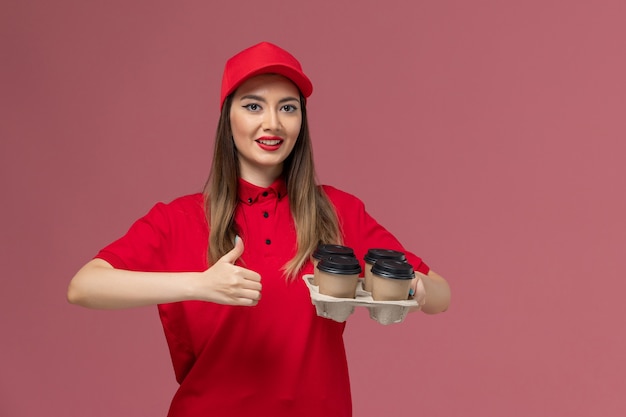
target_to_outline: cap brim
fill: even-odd
[[[258,68],[242,76],[238,82],[232,86],[230,90],[224,95],[226,97],[234,92],[242,84],[248,79],[258,75],[267,74],[278,74],[285,77],[294,83],[304,97],[307,98],[312,94],[313,87],[311,81],[301,72],[289,66],[282,64],[271,64]]]

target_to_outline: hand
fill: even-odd
[[[200,280],[199,299],[220,304],[230,305],[253,306],[257,304],[261,297],[261,276],[257,273],[251,270],[235,265],[236,261],[244,253],[244,245],[241,238],[237,237],[235,243],[235,247],[221,258],[200,276]]]

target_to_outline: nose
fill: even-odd
[[[262,127],[264,131],[268,131],[275,132],[280,131],[281,125],[280,117],[277,111],[272,109],[273,110],[266,111],[264,115]]]

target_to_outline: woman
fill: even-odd
[[[319,243],[340,243],[352,248],[361,260],[368,248],[379,247],[404,251],[408,260],[422,275],[412,283],[425,313],[437,313],[446,310],[450,296],[448,284],[366,213],[362,201],[333,187],[316,185],[305,105],[313,86],[294,57],[275,45],[263,42],[238,53],[226,63],[222,84],[220,116],[211,171],[204,193],[181,197],[168,204],[158,204],[132,226],[125,236],[103,249],[74,276],[68,290],[68,301],[90,308],[116,309],[157,304],[179,385],[168,416],[351,416],[351,401],[347,366],[342,337],[345,324],[318,317],[301,275],[313,272],[310,255]]]

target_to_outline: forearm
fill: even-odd
[[[116,269],[102,259],[94,259],[79,270],[70,283],[67,296],[70,303],[94,309],[119,309],[182,301],[192,298],[194,273],[173,273],[139,272]]]
[[[435,314],[443,312],[447,310],[449,306],[451,296],[450,287],[445,279],[434,271],[430,270],[428,275],[420,275],[421,284],[423,288],[417,290],[418,293],[422,292],[424,296],[424,300],[419,309],[425,313],[430,314]]]

